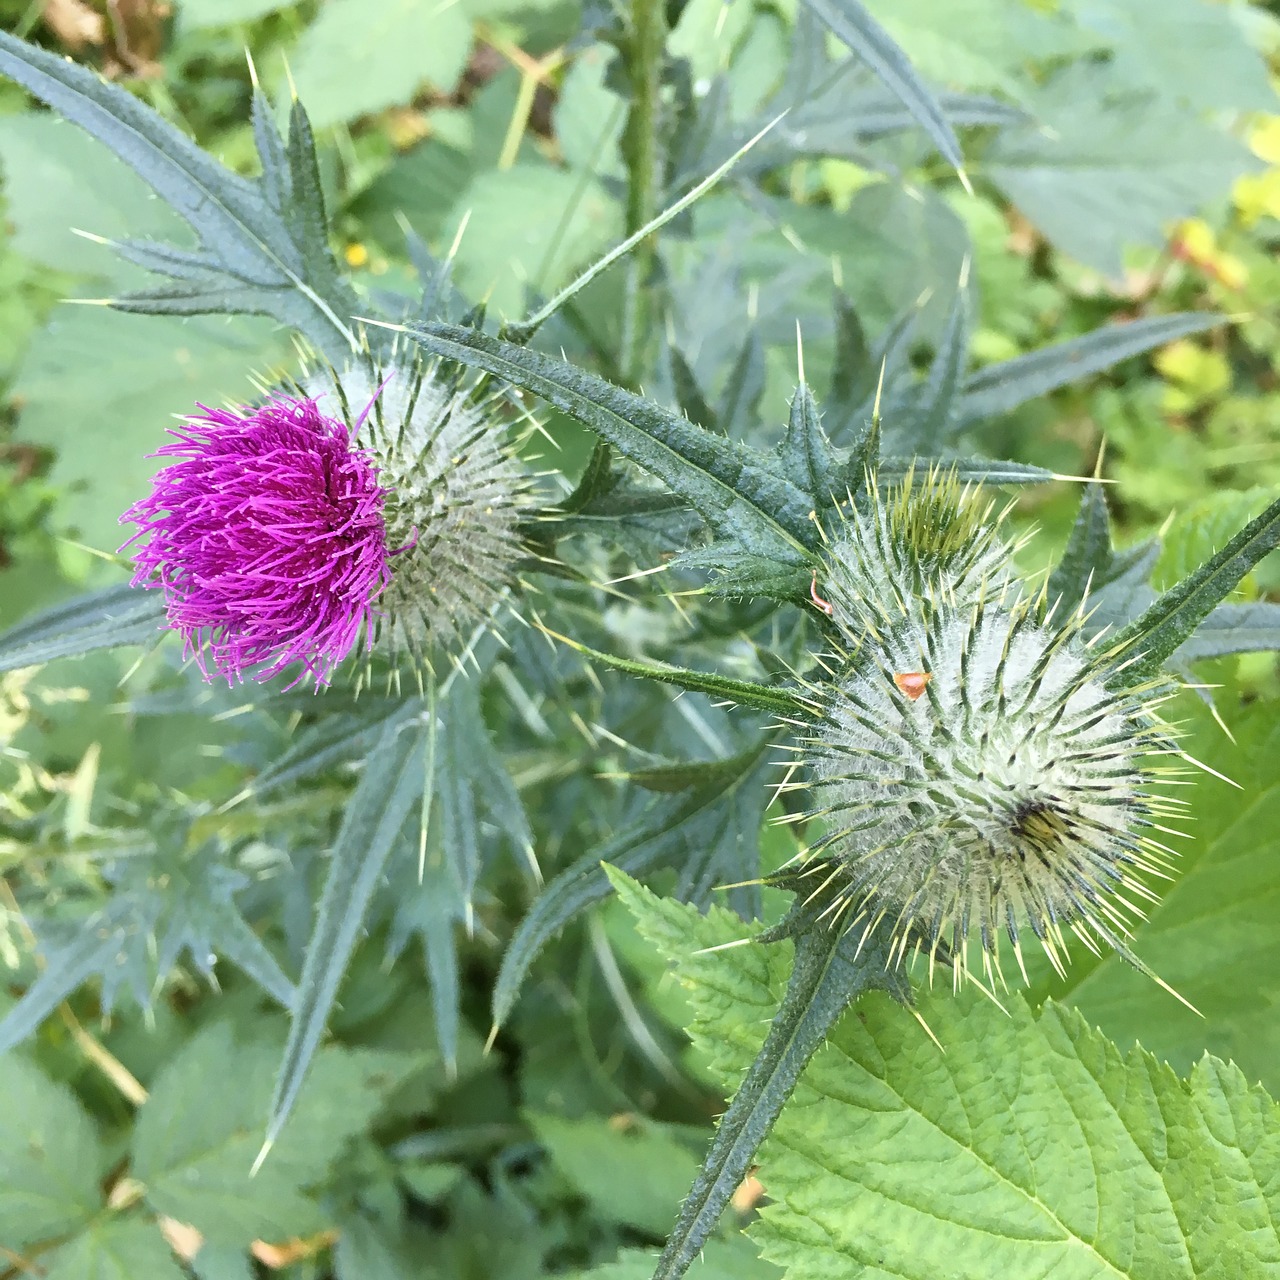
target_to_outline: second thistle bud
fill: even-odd
[[[958,982],[968,970],[970,942],[977,944],[983,970],[1001,982],[1001,934],[1026,976],[1019,934],[1029,928],[1058,970],[1066,963],[1069,933],[1092,951],[1102,942],[1123,950],[1144,899],[1154,899],[1145,878],[1162,874],[1168,851],[1152,837],[1172,802],[1159,795],[1159,757],[1178,754],[1154,711],[1168,689],[1126,689],[1085,644],[1080,614],[1055,624],[1037,602],[1021,599],[1007,567],[1009,546],[989,521],[990,506],[977,504],[946,478],[931,477],[913,493],[910,484],[870,503],[833,543],[825,581],[846,641],[825,662],[830,677],[809,686],[813,722],[795,750],[808,767],[815,799],[809,813],[827,828],[802,857],[802,876],[832,900],[831,916],[866,935],[888,933],[898,962],[911,951],[949,955]]]

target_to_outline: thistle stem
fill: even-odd
[[[631,18],[626,57],[631,89],[631,103],[622,140],[622,152],[629,173],[626,209],[626,230],[629,236],[643,229],[658,214],[662,180],[661,95],[667,31],[665,0],[631,0]],[[647,336],[646,290],[655,269],[657,252],[656,239],[652,234],[640,242],[630,264],[625,292],[621,361],[623,380],[631,384],[636,379]]]

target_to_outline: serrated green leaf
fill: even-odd
[[[1227,717],[1235,742],[1228,739],[1207,709],[1188,697],[1179,711],[1191,731],[1179,744],[1237,784],[1204,775],[1179,793],[1190,801],[1186,822],[1173,822],[1194,838],[1176,841],[1175,881],[1152,908],[1133,945],[1142,959],[1204,1015],[1196,1016],[1115,956],[1096,960],[1082,953],[1067,971],[1067,980],[1045,987],[1057,999],[1067,1001],[1125,1047],[1136,1042],[1184,1072],[1207,1051],[1236,1063],[1249,1078],[1280,1094],[1280,1023],[1274,1013],[1280,1002],[1280,906],[1275,869],[1280,858],[1280,724],[1273,704],[1260,700],[1242,706],[1220,694],[1221,714]]]
[[[119,86],[111,84],[84,67],[0,32],[0,70],[111,149],[192,227],[200,241],[199,258],[205,270],[192,291],[205,299],[209,310],[249,310],[264,313],[306,335],[316,348],[340,363],[355,342],[348,326],[356,298],[338,276],[327,246],[297,235],[298,206],[311,194],[294,185],[284,206],[271,204],[272,186],[240,177],[218,163],[154,111]],[[228,289],[225,307],[214,294],[218,280]],[[324,210],[309,207],[306,214],[323,226]],[[138,298],[130,305],[147,310],[145,299]],[[297,107],[294,120],[306,120]],[[197,260],[188,255],[188,268]]]
[[[807,384],[802,380],[793,396],[786,430],[778,451],[779,458],[793,482],[815,499],[815,512],[824,515],[844,497],[837,456],[823,427],[817,404]]]
[[[1245,490],[1219,490],[1208,494],[1176,514],[1161,531],[1161,554],[1153,573],[1153,583],[1158,587],[1172,586],[1192,573],[1237,531],[1266,508],[1273,495],[1272,490],[1260,486]]]
[[[1108,653],[1135,655],[1136,661],[1126,667],[1126,678],[1139,679],[1156,674],[1162,663],[1193,635],[1198,626],[1264,556],[1280,545],[1280,499],[1275,501],[1193,574],[1160,596],[1142,615],[1119,633],[1108,649]]]
[[[772,459],[746,446],[701,430],[684,418],[571,365],[463,327],[437,324],[407,329],[409,337],[436,354],[482,369],[534,393],[588,427],[689,502],[715,530],[729,535],[747,552],[793,565],[803,563],[804,547],[814,542],[817,533],[807,516],[814,503],[779,474]]]
[[[364,925],[366,913],[392,848],[415,805],[421,803],[425,779],[425,753],[428,730],[423,700],[409,698],[399,712],[388,720],[366,762],[362,777],[349,803],[331,854],[329,868],[304,962],[288,1038],[270,1108],[266,1139],[271,1144],[280,1134],[298,1098],[305,1076],[322,1038],[341,980]]]
[[[937,992],[922,1003],[920,1013],[946,1050],[939,1049],[903,1009],[881,996],[868,996],[836,1026],[760,1154],[758,1175],[773,1200],[751,1232],[769,1258],[808,1280],[946,1276],[955,1280],[987,1280],[994,1274],[1137,1280],[1202,1280],[1265,1276],[1280,1263],[1280,1110],[1235,1068],[1206,1056],[1184,1082],[1138,1048],[1124,1056],[1074,1012],[1052,1006],[1037,1020],[1021,999],[1006,999],[1007,1014],[981,995]],[[786,967],[750,945],[700,955],[701,949],[736,940],[742,927],[716,914],[704,921],[673,904],[645,899],[638,907],[655,941],[674,963],[695,1010],[694,1037],[713,1047],[713,1066],[727,1086],[735,1083],[759,1039],[746,1031],[779,992]]]
[[[155,1223],[136,1217],[111,1216],[101,1219],[88,1230],[61,1247],[50,1257],[41,1259],[44,1280],[140,1280],[185,1280],[184,1273]]]
[[[5,1099],[0,1111],[0,1240],[7,1249],[22,1252],[27,1246],[66,1235],[86,1225],[103,1207],[99,1181],[104,1171],[104,1155],[93,1124],[67,1085],[53,1083],[29,1060],[12,1052],[0,1055],[0,1095]]]
[[[836,36],[859,58],[866,62],[887,87],[900,99],[940,153],[958,171],[963,172],[963,164],[958,141],[944,111],[900,48],[857,0],[806,0],[807,5]]]
[[[1010,412],[1022,404],[1160,346],[1225,323],[1224,317],[1206,313],[1183,313],[1166,316],[1145,317],[1120,325],[1104,326],[1078,337],[981,369],[967,379],[957,404],[955,426],[960,427]]]
[[[44,611],[0,635],[0,671],[6,671],[113,647],[155,643],[162,637],[165,620],[165,604],[161,593],[119,585],[88,593]]]
[[[611,889],[600,863],[605,862],[640,877],[659,866],[675,865],[681,873],[676,889],[684,896],[702,898],[716,882],[749,880],[758,875],[760,826],[767,803],[770,756],[767,739],[738,756],[715,762],[687,762],[687,785],[674,795],[657,800],[609,840],[565,869],[549,883],[523,918],[506,951],[494,986],[492,1005],[494,1025],[504,1024],[535,959],[551,938],[588,907],[610,895]],[[750,898],[741,905],[754,906]]]
[[[365,1130],[385,1098],[418,1062],[410,1055],[325,1048],[316,1054],[308,1082],[297,1102],[295,1121],[256,1173],[250,1172],[261,1141],[261,1120],[271,1097],[273,1073],[280,1056],[280,1039],[261,1028],[250,1037],[221,1021],[199,1032],[162,1068],[139,1115],[133,1138],[131,1175],[140,1181],[152,1210],[196,1227],[215,1245],[246,1246],[255,1239],[284,1239],[319,1229],[326,1220],[307,1190],[321,1183],[348,1141]]]

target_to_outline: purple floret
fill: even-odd
[[[356,429],[321,413],[315,400],[278,398],[245,410],[199,409],[154,456],[175,459],[154,477],[152,494],[133,505],[120,519],[140,526],[125,548],[146,537],[135,553],[134,585],[164,589],[170,625],[183,634],[186,655],[194,656],[207,680],[216,672],[234,684],[250,673],[262,682],[294,663],[303,664],[295,684],[307,677],[324,686],[364,631],[367,648],[372,646],[374,603],[391,580],[383,495],[371,457],[352,443]]]

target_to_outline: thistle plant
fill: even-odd
[[[211,1022],[178,1056],[222,1079],[234,1038],[217,1017],[268,996],[290,1019],[283,1053],[267,1026],[245,1096],[217,1106],[161,1068],[147,1090],[100,1044],[92,1056],[141,1113],[134,1142],[113,1113],[109,1142],[74,1161],[75,1212],[29,1230],[0,1194],[0,1254],[23,1271],[78,1275],[136,1228],[118,1273],[177,1274],[163,1238],[290,1259],[333,1241],[337,1280],[364,1266],[410,1276],[439,1263],[437,1222],[480,1222],[486,1243],[518,1202],[520,1241],[554,1178],[520,1201],[530,1130],[553,1158],[558,1105],[609,1110],[602,1141],[622,1140],[618,1110],[687,1116],[690,1084],[613,950],[612,923],[582,917],[617,890],[693,982],[736,1011],[707,1041],[734,1091],[656,1266],[655,1280],[678,1280],[707,1245],[811,1059],[830,1038],[872,1036],[884,1079],[842,1098],[900,1099],[935,1067],[903,1039],[919,1017],[978,1101],[930,1125],[1044,1214],[1027,1227],[1015,1195],[964,1205],[970,1182],[933,1157],[818,1150],[805,1176],[831,1204],[848,1196],[833,1167],[847,1156],[859,1204],[881,1205],[878,1159],[922,1202],[974,1227],[955,1274],[987,1280],[986,1242],[1008,1226],[1011,1276],[1079,1265],[1140,1280],[1227,1273],[1178,1269],[1200,1246],[1200,1189],[1236,1187],[1252,1226],[1219,1252],[1243,1277],[1278,1260],[1274,1106],[1257,1091],[1184,1086],[1065,1020],[1042,1034],[1025,996],[1114,955],[1154,980],[1161,1011],[1174,1010],[1164,977],[1143,959],[1142,917],[1185,872],[1169,841],[1183,833],[1191,769],[1178,721],[1192,662],[1277,647],[1280,605],[1222,603],[1280,540],[1280,503],[1266,495],[1165,591],[1151,586],[1158,545],[1116,550],[1102,482],[1086,482],[1067,544],[1048,573],[1026,565],[1033,544],[1009,491],[1065,479],[1035,462],[983,456],[989,425],[1036,397],[1223,322],[1212,312],[1153,314],[968,372],[978,301],[966,250],[939,267],[922,301],[915,256],[859,311],[840,283],[862,254],[810,249],[850,241],[821,157],[880,167],[876,227],[919,207],[944,228],[955,217],[930,187],[909,189],[879,148],[887,134],[922,135],[969,195],[956,128],[981,126],[985,181],[1060,132],[1026,120],[1044,86],[1030,83],[1017,107],[977,93],[936,94],[856,0],[807,0],[763,41],[732,39],[755,66],[790,46],[764,88],[708,72],[680,7],[638,0],[588,19],[613,65],[591,80],[558,79],[579,48],[511,55],[523,84],[486,178],[618,216],[620,241],[593,261],[576,243],[574,208],[519,271],[531,313],[487,320],[488,267],[465,236],[382,246],[399,269],[350,276],[334,253],[324,185],[336,167],[347,237],[369,190],[362,124],[323,167],[305,107],[293,100],[284,136],[253,68],[245,82],[260,173],[232,173],[135,96],[75,63],[0,32],[0,70],[117,153],[190,226],[195,245],[128,238],[112,247],[154,281],[113,307],[163,316],[265,315],[292,340],[290,362],[220,403],[213,387],[175,427],[158,414],[147,451],[163,465],[123,512],[133,578],[55,605],[0,636],[6,724],[31,719],[26,667],[128,645],[148,648],[122,684],[82,699],[91,739],[77,755],[56,742],[6,799],[0,958],[23,966],[0,994],[0,1054],[30,1039],[50,1014],[170,1002]],[[1057,1115],[1038,1093],[1032,1138],[1002,1129],[1010,1100],[989,1078],[996,1049],[965,1040],[970,986],[1016,1085],[1071,1040],[1110,1065]],[[19,1076],[18,1105],[0,1115],[0,1160],[30,1154],[39,1188],[84,1128],[75,1100]],[[521,136],[542,83],[597,104],[617,168],[569,129],[528,160]],[[536,416],[555,444],[593,438],[586,465],[536,474],[526,446]],[[592,1226],[575,1254],[558,1224],[538,1265],[558,1273],[633,1238]],[[838,1265],[922,1275],[871,1236],[846,1247]],[[24,1099],[59,1094],[66,1143],[26,1128]],[[1102,1098],[1141,1139],[1121,1162],[1095,1119]],[[794,327],[796,386],[780,434],[770,407]],[[1214,1164],[1186,1172],[1187,1109],[1213,1138]],[[152,726],[162,745],[132,779],[118,762],[124,723],[141,758]],[[529,248],[497,218],[486,250],[499,268]],[[762,1171],[779,1219],[792,1208],[780,1159]],[[214,1005],[220,960],[256,989]],[[1072,68],[1092,77],[1105,60],[1093,31]],[[288,1124],[314,1088],[327,1093],[320,1121]],[[777,216],[786,191],[805,196],[796,228]],[[310,1151],[325,1124],[337,1134],[325,1169]],[[838,1238],[816,1211],[794,1239]],[[185,1089],[198,1114],[176,1121],[162,1109]],[[194,1252],[200,1275],[246,1260]],[[516,13],[482,35],[503,55]],[[1101,1168],[1100,1180],[1069,1201],[1061,1186]],[[726,954],[747,977],[714,987]],[[682,902],[660,901],[634,882],[649,877]],[[126,714],[99,728],[95,698]],[[1120,1165],[1133,1205],[1105,1174]]]

